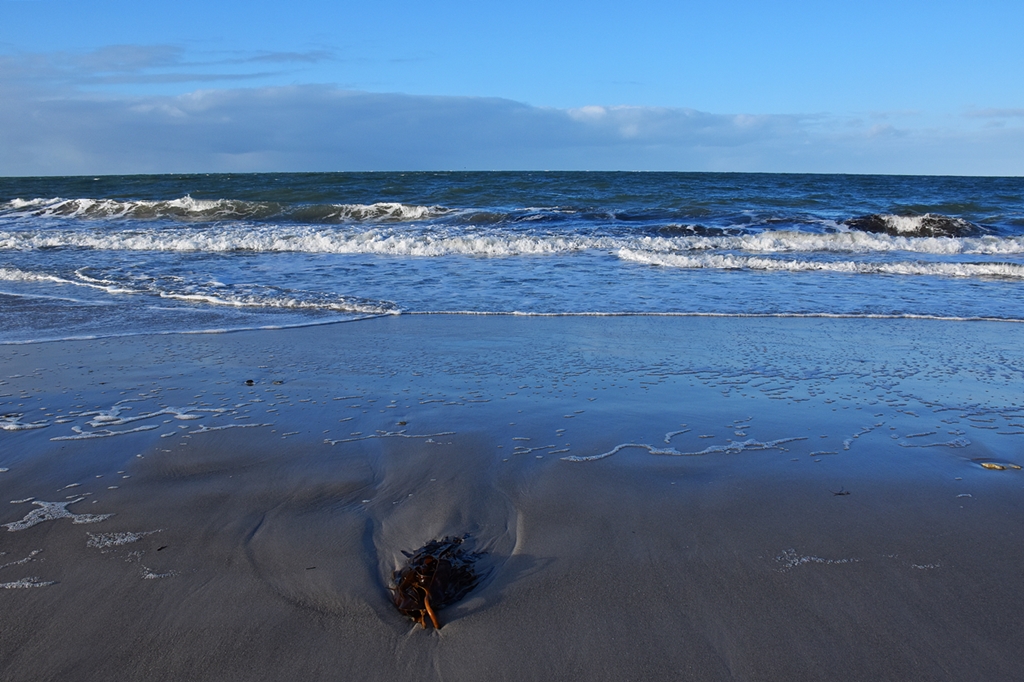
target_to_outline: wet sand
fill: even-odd
[[[1024,325],[882,320],[399,316],[313,328],[211,335],[172,335],[0,346],[0,615],[0,679],[275,680],[298,675],[308,679],[950,679],[1024,679],[1023,587],[1024,455]],[[385,585],[403,555],[436,538],[468,533],[488,575],[464,601],[440,611],[442,630],[422,630],[393,610]]]

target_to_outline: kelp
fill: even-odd
[[[462,546],[466,537],[445,537],[440,540],[433,540],[414,552],[401,552],[409,559],[405,566],[395,571],[393,575],[393,585],[389,587],[395,607],[403,614],[411,618],[425,629],[428,617],[435,629],[440,629],[441,625],[436,612],[461,599],[477,585],[480,577],[473,566],[482,555],[468,551]]]

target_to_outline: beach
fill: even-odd
[[[0,588],[0,680],[43,680],[513,679],[874,680],[1024,679],[1022,594],[1024,497],[1024,326],[1018,323],[824,317],[389,315],[339,324],[215,334],[155,334],[0,346]],[[443,627],[422,629],[392,607],[388,586],[405,555],[432,540],[468,534],[465,545],[480,553],[481,582],[463,600],[437,612]]]

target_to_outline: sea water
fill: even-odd
[[[674,173],[490,172],[352,173],[0,178],[0,343],[145,333],[194,332],[317,324],[388,314],[618,314],[901,317],[1024,320],[1024,178]]]

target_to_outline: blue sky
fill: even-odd
[[[966,2],[831,2],[725,0],[717,2],[369,2],[67,2],[63,0],[0,0],[0,175],[137,172],[536,168],[991,174],[1024,175],[1024,2],[997,0]]]

